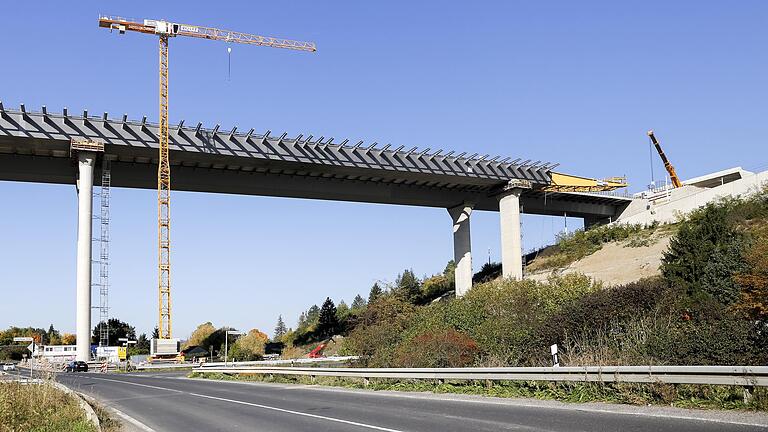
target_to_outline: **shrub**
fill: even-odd
[[[391,365],[395,349],[403,338],[405,331],[408,327],[415,312],[415,307],[409,303],[395,296],[384,296],[369,304],[367,308],[358,319],[356,327],[342,343],[341,352],[363,356],[363,363],[376,367],[382,367]]]
[[[436,275],[425,280],[421,288],[420,299],[420,303],[424,304],[432,301],[454,290],[455,289],[453,280],[449,280],[445,275]]]
[[[702,320],[678,321],[665,332],[656,332],[649,335],[648,342],[648,350],[664,363],[676,365],[704,365],[708,364],[727,365],[738,365],[765,364],[768,359],[768,341],[765,333],[753,322],[728,316],[713,320]]]
[[[475,360],[479,350],[476,342],[466,334],[458,332],[452,329],[434,331],[422,333],[400,345],[396,351],[394,365],[401,367],[462,367],[471,365]]]
[[[501,263],[492,263],[488,262],[488,263],[483,264],[480,271],[474,274],[472,279],[473,283],[484,283],[499,277],[502,275],[502,267]]]

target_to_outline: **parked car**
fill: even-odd
[[[9,371],[16,370],[16,365],[12,363],[6,363],[2,365],[2,370],[5,371]]]
[[[65,372],[87,372],[88,370],[88,365],[86,362],[82,361],[72,361],[67,364],[65,368]]]

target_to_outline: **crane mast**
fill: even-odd
[[[675,188],[679,188],[683,186],[683,185],[676,173],[675,169],[663,151],[659,142],[655,136],[653,130],[649,130],[647,133],[653,144],[663,163],[665,168],[669,175],[672,183]]]
[[[158,330],[159,339],[170,339],[172,335],[171,306],[170,219],[171,172],[170,168],[168,123],[169,115],[169,64],[168,49],[170,37],[182,36],[269,47],[311,52],[316,51],[316,44],[309,42],[262,36],[208,27],[176,23],[160,20],[141,20],[110,16],[99,16],[99,27],[117,30],[121,35],[128,31],[158,35],[159,39],[159,149],[157,182],[158,220],[158,301],[159,305]]]

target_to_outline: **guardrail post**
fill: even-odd
[[[744,386],[743,389],[743,400],[744,404],[748,404],[752,401],[753,397],[752,391],[753,392],[755,387],[751,386]]]

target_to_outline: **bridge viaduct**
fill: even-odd
[[[498,211],[500,215],[502,268],[504,277],[522,278],[520,213],[584,217],[586,226],[611,219],[630,203],[628,198],[591,194],[542,192],[540,188],[550,183],[550,172],[555,164],[427,149],[383,146],[301,135],[288,139],[287,134],[259,133],[249,130],[210,128],[180,122],[170,128],[170,151],[173,190],[272,196],[435,207],[445,208],[451,220],[456,268],[456,296],[462,296],[472,287],[470,220],[473,210]],[[68,112],[30,111],[23,104],[17,109],[8,109],[0,103],[0,180],[68,184],[76,184],[78,192],[77,299],[77,325],[78,359],[84,359],[88,356],[91,322],[91,232],[92,186],[100,182],[103,161],[109,161],[113,187],[156,189],[158,127],[145,119],[129,120],[126,115],[111,119],[107,112],[95,117],[86,111],[77,115]],[[103,144],[103,151],[71,151],[71,139],[89,139]],[[483,137],[468,137],[467,141],[482,141]]]

